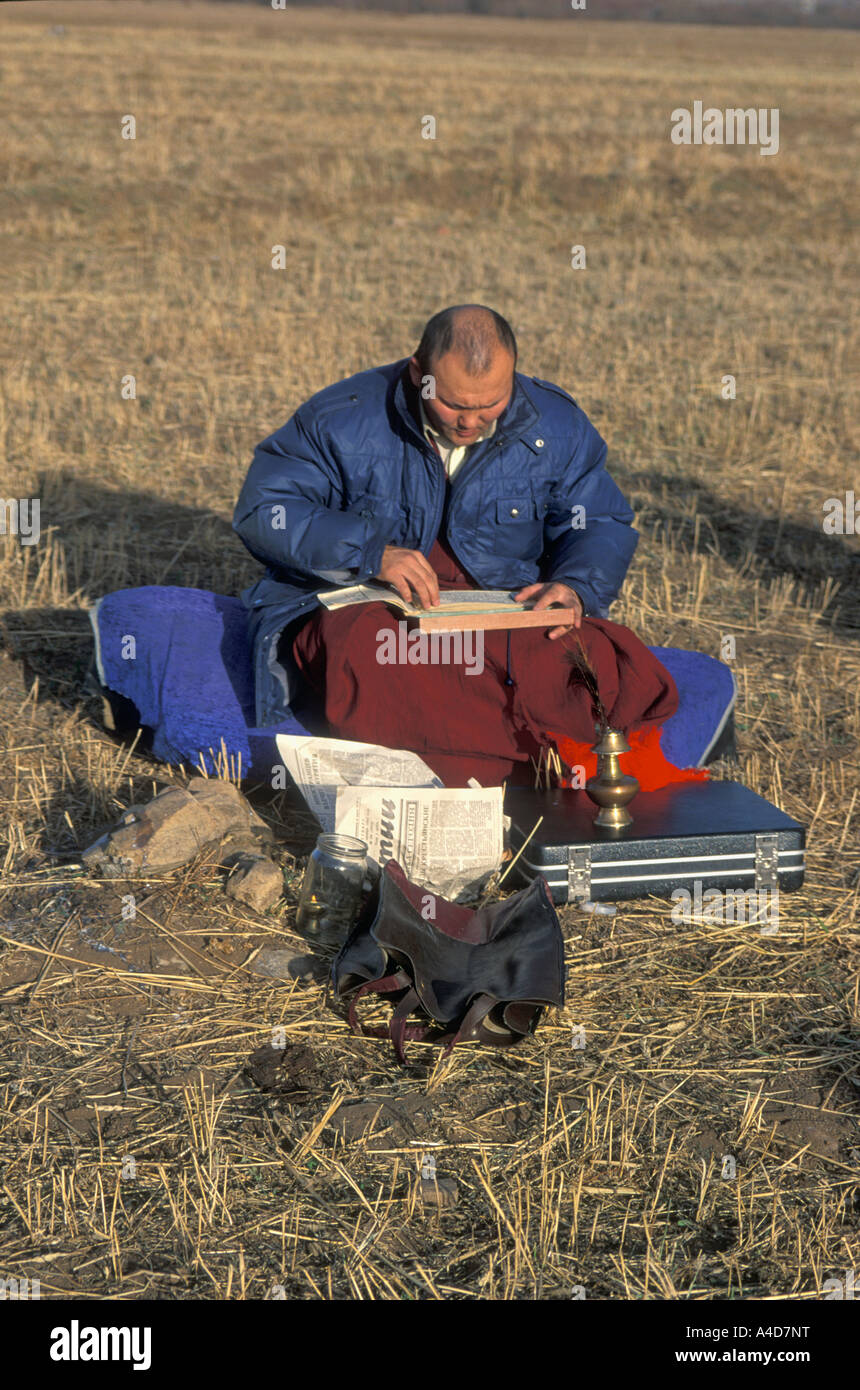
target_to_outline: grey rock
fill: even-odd
[[[231,899],[248,906],[258,912],[264,912],[274,905],[283,894],[284,886],[282,872],[272,861],[262,856],[245,855],[241,857],[233,869],[227,883],[226,892]]]
[[[116,826],[93,843],[82,855],[83,862],[90,871],[106,877],[165,874],[189,862],[201,851],[218,846],[235,853],[237,843],[258,845],[272,841],[272,833],[238,789],[230,784],[216,779],[193,778],[187,790],[177,787],[164,788],[150,803],[130,806]]]
[[[268,977],[287,981],[298,980],[307,982],[321,980],[328,974],[327,963],[319,957],[310,954],[296,955],[292,950],[268,949],[260,951],[249,966],[250,970]]]

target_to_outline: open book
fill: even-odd
[[[443,630],[447,631],[568,625],[574,622],[576,610],[559,606],[535,611],[528,603],[517,603],[511,591],[497,590],[440,590],[438,607],[426,609],[411,602],[404,601],[394,588],[384,583],[372,582],[319,593],[318,598],[326,608],[332,610],[372,602],[383,602],[401,612],[405,618],[416,620],[417,627],[422,631]]]

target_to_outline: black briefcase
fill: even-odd
[[[612,901],[654,895],[668,898],[680,887],[696,893],[711,888],[785,892],[801,887],[804,875],[805,828],[765,799],[735,781],[683,782],[652,792],[639,792],[628,807],[634,822],[618,831],[594,826],[597,809],[584,790],[531,791],[512,787],[506,794],[504,810],[511,819],[509,838],[513,855],[522,850],[509,876],[523,884],[543,874],[556,905],[583,899]]]

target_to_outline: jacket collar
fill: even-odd
[[[515,371],[512,397],[504,412],[498,418],[494,438],[499,441],[518,438],[535,426],[539,419],[539,412],[528,394],[525,383],[527,379]],[[418,388],[412,382],[408,368],[409,359],[405,359],[396,380],[393,400],[398,414],[424,444],[425,441],[421,426]]]

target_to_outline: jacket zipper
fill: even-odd
[[[430,549],[438,536],[444,509],[446,487],[445,483],[446,477],[441,458],[431,446],[427,450],[427,454],[437,466],[437,484],[438,482],[438,469],[442,472],[441,485],[439,492],[439,500],[436,512],[430,545]]]
[[[432,544],[438,538],[440,525],[444,509],[445,489],[444,484],[441,496],[441,504],[438,509],[434,523],[434,528]],[[449,534],[444,539],[446,544],[450,546],[461,569],[468,573],[470,569],[463,562],[452,541]],[[432,454],[435,461],[443,471],[443,484],[447,478],[440,458],[433,450]],[[501,447],[503,440],[493,440],[493,447]],[[465,464],[471,461],[466,459]]]

